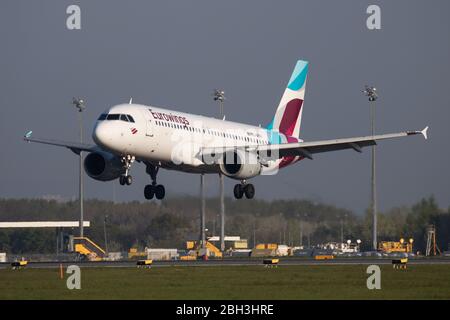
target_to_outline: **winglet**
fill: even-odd
[[[24,136],[25,139],[27,139],[31,138],[33,131],[28,131]]]
[[[427,125],[422,131],[419,132],[424,136],[424,137],[427,141],[428,138],[428,136],[427,132],[429,128]]]

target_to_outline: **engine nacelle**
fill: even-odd
[[[223,174],[231,178],[242,180],[243,179],[248,179],[256,176],[260,174],[261,170],[261,165],[258,159],[257,153],[246,152],[238,149],[231,151],[225,152],[220,162],[220,169]]]
[[[84,168],[88,176],[96,180],[103,181],[108,181],[116,179],[121,175],[125,173],[125,169],[119,157],[109,153],[105,152],[92,152],[87,155],[84,161]]]

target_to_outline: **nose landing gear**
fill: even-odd
[[[255,189],[253,184],[247,184],[245,180],[243,180],[240,184],[236,184],[234,187],[234,188],[233,192],[236,199],[241,199],[244,194],[247,199],[251,199],[254,197],[255,193]]]
[[[165,189],[163,185],[158,185],[156,181],[156,177],[159,170],[159,167],[155,166],[151,164],[146,164],[146,171],[150,176],[152,180],[152,184],[150,185],[146,185],[144,189],[144,196],[147,200],[151,200],[154,197],[159,200],[163,199],[165,196]]]
[[[125,170],[125,174],[120,176],[119,179],[120,186],[121,185],[131,185],[133,180],[131,175],[128,174],[132,164],[134,162],[135,158],[134,156],[128,155],[121,158],[121,161]]]

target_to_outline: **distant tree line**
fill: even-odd
[[[226,235],[237,235],[249,240],[249,244],[260,243],[285,243],[289,245],[310,245],[333,241],[340,242],[342,230],[344,241],[362,239],[363,249],[370,249],[372,236],[372,216],[369,210],[363,216],[355,214],[349,210],[307,200],[282,200],[266,201],[262,200],[238,201],[226,198]],[[85,229],[85,234],[100,245],[104,247],[104,222],[108,233],[108,246],[110,251],[127,251],[132,247],[142,248],[147,247],[183,248],[186,240],[198,239],[200,232],[199,200],[195,197],[185,196],[170,198],[161,202],[139,202],[115,203],[107,201],[89,200],[85,201],[85,219],[91,221],[91,227]],[[440,209],[433,196],[423,199],[411,207],[404,206],[391,209],[386,212],[380,212],[378,222],[379,240],[394,240],[414,238],[414,248],[423,252],[426,245],[426,229],[429,224],[435,224],[437,232],[437,241],[441,249],[447,250],[447,245],[450,241],[450,210]],[[0,199],[0,221],[79,220],[79,205],[77,201],[63,201],[34,199]],[[16,254],[25,253],[55,253],[56,237],[55,230],[39,229],[2,229],[0,233],[0,251]],[[220,226],[218,198],[207,199],[206,225],[208,235],[219,234]],[[68,231],[78,236],[78,229]]]

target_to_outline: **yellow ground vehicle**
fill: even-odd
[[[408,260],[407,258],[404,258],[400,259],[392,260],[393,268],[396,269],[407,269],[407,264]]]
[[[13,270],[18,270],[26,267],[28,263],[28,261],[24,260],[20,260],[22,261],[16,261],[11,263],[11,266]]]
[[[332,255],[316,255],[315,258],[315,260],[327,260],[334,259],[334,256]]]
[[[206,241],[206,245],[205,245],[208,257],[209,256],[221,258],[222,256],[222,252],[215,245],[208,241]],[[197,256],[198,256],[202,249],[199,241],[187,241],[186,244],[186,249],[190,250],[194,250],[197,251]]]
[[[141,260],[137,261],[136,265],[137,265],[138,268],[151,268],[152,264],[153,264],[153,260],[149,259],[145,260]]]
[[[263,263],[265,266],[266,267],[277,267],[279,263],[279,259],[265,259],[264,258]]]
[[[189,261],[196,260],[197,258],[196,256],[192,255],[182,255],[184,256],[180,256],[180,260],[185,261]]]
[[[74,237],[74,244],[75,252],[84,257],[87,257],[88,260],[93,261],[98,261],[102,260],[105,256],[106,255],[105,251],[96,244],[93,241],[86,237]]]

